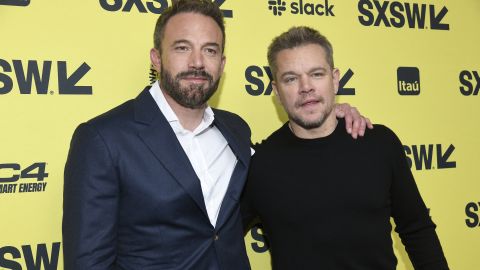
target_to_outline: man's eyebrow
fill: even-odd
[[[181,39],[179,40],[175,40],[171,46],[173,46],[183,43],[191,44],[191,42],[185,39]]]
[[[218,43],[214,42],[209,42],[205,44],[201,47],[207,47],[211,46],[215,47],[220,48],[220,45]]]
[[[287,71],[283,73],[279,76],[283,78],[284,77],[290,75],[294,75],[294,76],[298,75],[298,74],[292,71]]]
[[[317,66],[319,67],[314,67],[309,70],[309,74],[310,73],[317,71],[321,71],[326,72],[327,70],[326,68],[322,66]]]

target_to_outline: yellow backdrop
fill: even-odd
[[[309,25],[319,30],[328,37],[334,46],[336,63],[343,75],[341,93],[337,101],[351,103],[376,123],[385,124],[393,129],[402,140],[420,190],[429,208],[451,269],[480,269],[477,252],[480,248],[480,172],[477,167],[480,144],[476,134],[480,133],[479,121],[480,56],[479,51],[480,2],[476,0],[381,1],[301,0],[216,0],[226,14],[227,40],[226,49],[227,63],[220,90],[211,101],[211,105],[236,112],[247,120],[253,130],[253,141],[259,141],[278,128],[286,119],[271,93],[265,49],[273,37],[295,25]],[[149,56],[155,19],[171,1],[159,0],[110,0],[88,1],[58,0],[0,0],[0,269],[63,269],[61,235],[63,169],[72,132],[78,124],[128,99],[134,98],[151,80]],[[269,256],[260,230],[255,230],[245,238],[253,269],[269,269]],[[400,269],[413,269],[396,234],[392,234]]]

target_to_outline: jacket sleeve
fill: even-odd
[[[94,127],[88,124],[81,124],[76,130],[72,139],[64,173],[63,218],[62,230],[64,259],[64,270],[80,270],[113,269],[116,257],[117,222],[119,194],[118,174],[113,164],[111,155],[105,141]]]
[[[432,221],[429,215],[429,212],[422,198],[416,185],[415,180],[408,165],[402,143],[392,131],[388,130],[392,148],[391,149],[392,171],[393,177],[391,189],[392,203],[392,215],[396,224],[395,230],[399,235],[404,245],[412,263],[415,269],[419,270],[442,270],[449,269],[439,240],[435,230],[436,226]]]

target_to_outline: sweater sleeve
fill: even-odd
[[[411,171],[408,165],[402,144],[396,135],[386,127],[387,138],[391,141],[386,145],[391,145],[392,176],[391,191],[392,216],[395,220],[396,226],[395,230],[399,235],[404,245],[412,263],[415,269],[424,270],[440,270],[449,269],[439,240],[435,230],[436,226],[432,221],[429,215],[429,212],[420,194]]]
[[[247,177],[247,182],[242,194],[240,203],[241,205],[241,213],[244,232],[246,235],[251,228],[254,224],[258,222],[258,216],[253,205],[252,200],[252,196],[253,196],[251,188],[252,177],[249,175],[248,179]]]

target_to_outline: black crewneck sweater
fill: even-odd
[[[372,130],[367,130],[364,137],[355,140],[345,130],[344,120],[339,120],[336,129],[328,136],[316,139],[302,139],[295,136],[290,130],[287,123],[256,147],[256,152],[252,158],[249,176],[242,201],[242,211],[245,224],[258,217],[263,224],[265,233],[270,242],[273,270],[313,269],[336,270],[348,269],[383,270],[395,269],[397,263],[392,246],[390,217],[394,218],[399,235],[415,268],[441,270],[448,268],[442,249],[427,209],[419,193],[407,163],[402,144],[394,133],[385,126],[378,125]]]

